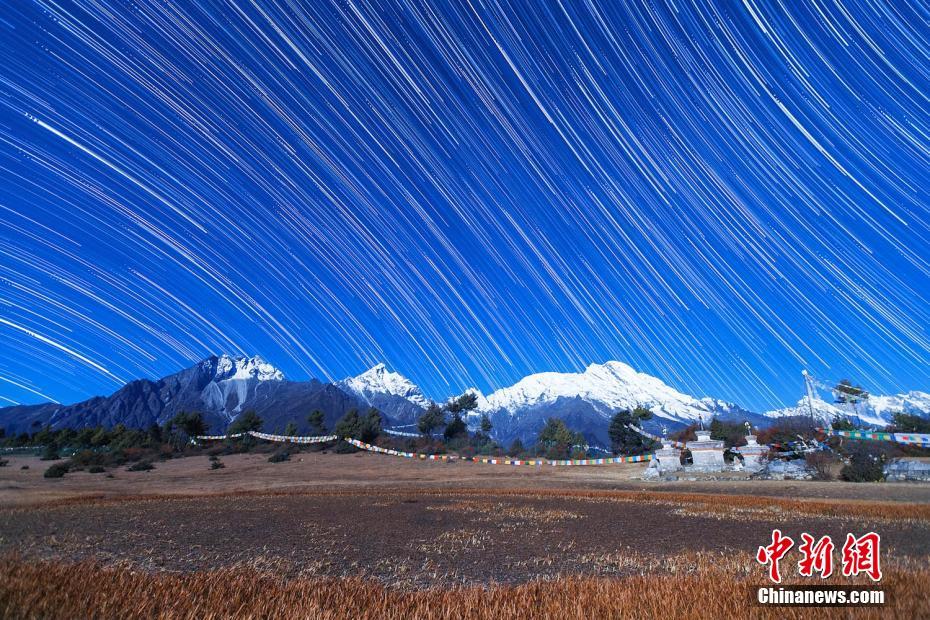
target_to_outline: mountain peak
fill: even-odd
[[[374,397],[380,395],[395,396],[403,398],[420,407],[428,406],[428,400],[417,385],[401,374],[390,371],[384,363],[378,363],[368,370],[354,377],[349,377],[337,383],[347,389],[371,403]]]
[[[487,397],[485,407],[489,410],[506,410],[512,412],[522,409],[555,402],[560,399],[579,399],[604,406],[609,410],[635,407],[639,405],[650,407],[658,416],[675,420],[692,420],[709,413],[707,405],[700,400],[682,393],[667,385],[658,378],[637,371],[627,364],[617,361],[608,361],[602,364],[591,364],[581,373],[542,372],[525,377],[512,386],[498,390]]]
[[[209,358],[200,363],[206,368],[213,369],[215,381],[256,379],[260,381],[281,381],[285,378],[283,373],[260,357],[233,356],[226,354]]]

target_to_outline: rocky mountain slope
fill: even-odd
[[[201,411],[212,432],[221,432],[243,411],[254,408],[265,420],[268,429],[277,429],[292,420],[305,427],[305,419],[314,408],[323,410],[330,425],[350,408],[364,408],[366,404],[335,386],[317,381],[288,382],[282,373],[259,357],[248,358],[224,355],[210,357],[190,368],[157,380],[140,379],[130,382],[109,396],[99,396],[71,405],[46,404],[0,408],[0,425],[10,433],[29,432],[46,423],[58,428],[124,424],[131,427],[144,428],[154,423],[163,424],[181,411]]]

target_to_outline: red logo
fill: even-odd
[[[814,537],[806,533],[801,533],[802,543],[798,550],[803,554],[803,558],[798,563],[800,575],[810,577],[816,570],[822,578],[828,578],[833,572],[833,555],[834,545],[830,536],[824,536],[814,544]]]
[[[851,533],[847,534],[846,541],[842,548],[842,576],[851,577],[865,572],[873,581],[880,581],[882,577],[880,562],[880,535],[874,532],[870,532],[858,538]],[[819,540],[807,533],[801,533],[802,543],[797,547],[802,556],[798,563],[798,572],[801,576],[810,577],[817,573],[822,579],[832,575],[834,570],[833,555],[835,546],[830,536],[823,536]],[[794,539],[783,535],[779,529],[773,529],[772,534],[772,541],[768,546],[759,546],[756,557],[758,563],[769,566],[769,578],[776,583],[781,583],[780,562],[794,546]]]
[[[879,558],[880,546],[880,535],[874,532],[870,532],[857,539],[852,533],[847,534],[847,538],[842,550],[842,572],[844,576],[854,576],[862,572],[866,573],[873,581],[879,581],[882,577]]]
[[[781,577],[779,570],[779,562],[784,556],[794,545],[794,541],[789,537],[784,537],[779,529],[775,529],[772,533],[772,543],[764,547],[760,546],[757,552],[756,558],[759,563],[764,564],[771,564],[770,569],[770,579],[776,583],[780,583]]]

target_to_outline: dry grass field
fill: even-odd
[[[47,464],[32,457],[13,457],[0,475],[0,617],[207,618],[244,617],[327,618],[380,618],[797,617],[930,617],[930,485],[708,480],[646,483],[637,479],[641,466],[541,468],[419,462],[371,454],[346,455],[303,453],[290,462],[273,464],[259,454],[223,457],[226,468],[211,471],[205,456],[159,463],[151,472],[72,473],[57,481],[41,478]],[[881,532],[887,606],[879,608],[764,608],[753,604],[754,586],[766,585],[765,569],[754,560],[756,547],[767,543],[775,526],[796,539],[805,531],[842,541],[846,533]],[[797,576],[793,554],[782,563],[790,582],[819,583]],[[831,581],[846,586],[855,580],[834,575]]]

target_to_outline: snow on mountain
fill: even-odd
[[[603,364],[591,364],[583,373],[567,373],[547,372],[530,375],[522,379],[512,386],[500,389],[479,400],[479,411],[506,411],[513,415],[523,410],[554,402],[560,399],[578,399],[613,411],[640,406],[648,406],[657,417],[680,421],[696,421],[701,415],[707,421],[713,414],[719,402],[711,399],[700,400],[675,390],[657,378],[637,371],[622,362],[610,361]]]
[[[282,372],[258,356],[251,357],[222,355],[216,358],[210,358],[200,363],[207,369],[212,365],[216,381],[256,379],[260,381],[281,381],[285,378]]]
[[[284,381],[284,374],[258,356],[252,357],[221,355],[223,356],[208,358],[200,363],[201,370],[209,377],[212,372],[212,377],[201,390],[200,397],[207,407],[224,412],[230,422],[242,411],[244,405],[254,393],[258,384],[271,381]]]
[[[814,417],[822,423],[827,424],[836,417],[846,417],[859,424],[882,428],[890,423],[895,412],[901,412],[926,416],[930,416],[930,393],[913,391],[896,395],[872,395],[866,402],[859,404],[856,408],[846,405],[830,403],[816,396],[809,405],[806,397],[801,399],[795,406],[778,409],[765,413],[765,417],[774,418],[792,416],[810,416],[812,408]]]
[[[401,374],[388,370],[385,364],[380,363],[360,375],[337,382],[338,386],[355,394],[374,407],[376,400],[386,397],[399,397],[421,408],[427,407],[430,403],[419,387]]]

